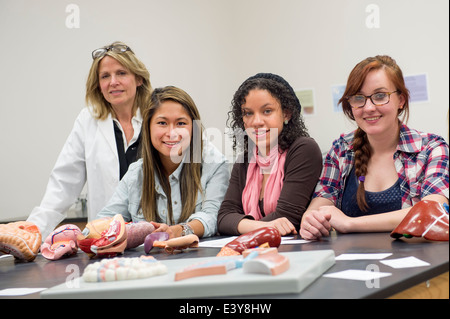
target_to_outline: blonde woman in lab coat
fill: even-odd
[[[27,220],[39,226],[43,241],[66,216],[66,212],[77,200],[85,184],[87,188],[87,202],[88,220],[94,219],[96,214],[104,207],[114,192],[119,181],[126,172],[129,165],[137,159],[143,111],[148,105],[152,90],[149,73],[145,66],[125,43],[115,42],[92,52],[93,61],[86,85],[86,101],[89,106],[81,111],[51,173],[45,194],[40,205],[34,208]]]

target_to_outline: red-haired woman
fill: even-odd
[[[349,76],[345,92],[340,100],[345,115],[359,126],[354,132],[343,134],[334,142],[324,161],[323,170],[312,201],[302,219],[300,234],[304,239],[316,239],[328,235],[331,227],[340,232],[361,232],[392,231],[401,221],[413,205],[424,199],[448,203],[449,189],[448,145],[441,136],[420,132],[405,125],[409,114],[409,92],[405,85],[402,72],[394,60],[388,56],[377,56],[368,58],[357,64]]]

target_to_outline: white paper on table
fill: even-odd
[[[200,241],[199,243],[199,247],[200,247],[221,248],[233,240],[237,238],[237,236],[230,236],[232,237],[228,237],[214,240]],[[294,237],[282,237],[281,240],[281,244],[301,244],[309,242],[309,241],[301,239],[291,239]]]
[[[354,253],[350,253],[346,254],[342,254],[336,257],[335,260],[380,260],[392,255],[392,253],[364,253],[360,254]]]
[[[393,268],[406,268],[419,267],[428,266],[431,264],[415,257],[411,256],[412,257],[407,257],[395,259],[386,260],[380,261],[382,263]]]
[[[233,240],[237,238],[237,236],[230,236],[232,237],[228,237],[214,240],[202,241],[199,242],[199,247],[205,247],[220,248],[224,246]]]
[[[348,270],[342,271],[323,275],[323,277],[342,279],[354,280],[367,281],[381,278],[393,275],[390,273],[381,272],[377,272],[366,270],[358,270],[350,269]]]
[[[310,242],[310,241],[302,239],[291,239],[294,237],[282,237],[282,238],[281,244],[301,244]]]
[[[10,288],[6,289],[0,290],[0,296],[19,296],[26,295],[42,291],[43,290],[48,289],[46,288]]]

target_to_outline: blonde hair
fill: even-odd
[[[159,153],[154,147],[151,142],[150,122],[154,114],[163,102],[168,101],[173,101],[182,105],[189,115],[193,123],[193,132],[191,132],[191,137],[189,151],[190,158],[184,161],[182,170],[180,176],[180,186],[182,205],[182,212],[180,217],[180,221],[186,221],[195,210],[198,191],[202,192],[201,179],[201,174],[202,165],[201,156],[203,148],[202,139],[203,128],[200,123],[200,115],[194,102],[190,96],[184,91],[178,88],[171,86],[155,89],[152,94],[149,108],[144,111],[143,116],[141,150],[141,156],[143,160],[143,184],[141,200],[141,207],[144,218],[148,221],[157,221],[159,217],[155,189],[155,176],[157,176],[167,197],[167,201],[169,224],[174,224],[172,207],[171,202],[171,192],[170,183],[160,159]]]
[[[92,106],[93,110],[93,114],[97,119],[102,120],[106,118],[112,111],[111,104],[106,100],[101,92],[99,85],[99,65],[104,56],[109,56],[115,59],[126,68],[133,73],[142,84],[137,87],[135,100],[133,107],[133,115],[138,108],[143,112],[144,109],[148,107],[150,97],[152,90],[149,72],[143,63],[135,56],[134,52],[131,49],[125,52],[118,53],[111,50],[107,51],[104,55],[98,58],[95,58],[91,66],[86,84],[86,93],[85,100],[87,104]],[[124,43],[116,41],[109,46],[118,45],[125,45]],[[103,48],[109,47],[108,45]]]

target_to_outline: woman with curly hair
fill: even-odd
[[[290,84],[278,75],[267,73],[260,73],[248,78],[239,88],[232,99],[232,109],[229,113],[230,126],[233,130],[234,150],[241,153],[233,167],[230,184],[218,214],[218,230],[220,234],[236,235],[243,234],[261,227],[272,226],[278,229],[282,235],[297,233],[302,215],[309,203],[322,168],[322,159],[320,150],[316,142],[309,136],[301,115],[301,105]]]
[[[409,95],[401,70],[395,61],[389,56],[368,57],[356,65],[349,76],[345,92],[340,100],[345,115],[359,126],[355,131],[340,136],[333,144],[325,159],[323,171],[310,206],[303,216],[300,233],[304,239],[316,239],[328,235],[331,227],[340,232],[368,232],[391,231],[399,224],[412,206],[424,199],[448,203],[449,190],[448,145],[442,137],[417,131],[405,125],[409,112]]]

